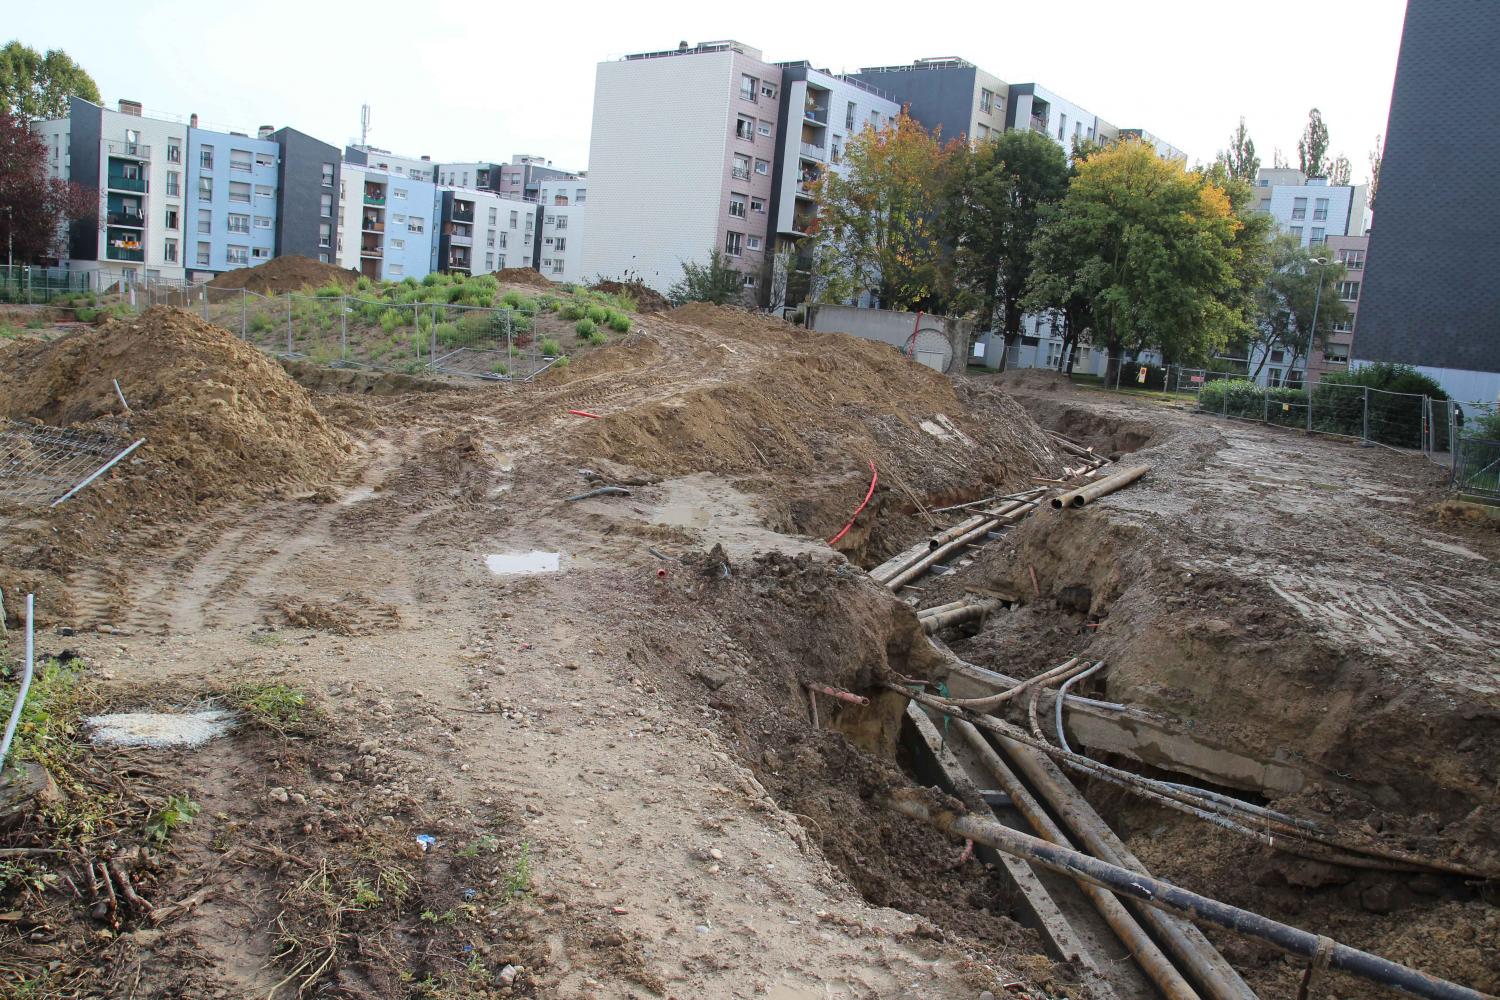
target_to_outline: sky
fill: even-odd
[[[1330,153],[1348,155],[1356,184],[1365,178],[1374,137],[1385,129],[1406,0],[1259,0],[1252,4],[1207,0],[996,0],[970,4],[931,0],[923,4],[762,2],[731,4],[674,1],[640,4],[486,5],[442,0],[307,0],[230,4],[152,0],[74,0],[63,17],[44,3],[11,4],[1,32],[39,50],[61,47],[93,75],[106,102],[136,99],[151,113],[183,116],[196,112],[204,126],[249,131],[263,124],[294,127],[337,145],[358,140],[361,104],[372,105],[370,143],[406,155],[430,154],[437,161],[508,160],[513,153],[541,154],[567,170],[587,166],[595,64],[627,54],[728,37],[761,49],[768,61],[806,60],[836,72],[936,56],[960,56],[1010,83],[1035,82],[1119,126],[1145,128],[1204,162],[1213,158],[1243,115],[1265,166],[1276,148],[1295,165],[1297,141],[1311,107],[1320,108],[1330,133]]]

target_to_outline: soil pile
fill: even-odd
[[[359,277],[357,272],[296,255],[284,255],[254,267],[238,269],[220,274],[209,283],[210,287],[224,289],[243,289],[262,294],[279,294],[336,283],[351,288]]]
[[[501,283],[536,287],[541,288],[555,288],[555,283],[538,272],[528,268],[504,268],[494,272],[494,277]]]
[[[647,314],[668,311],[671,307],[670,302],[656,290],[640,281],[624,282],[612,280],[602,280],[590,286],[591,290],[610,294],[630,296],[637,304],[637,312]]]
[[[314,409],[308,393],[263,353],[183,310],[156,307],[135,318],[115,321],[50,342],[16,345],[0,363],[0,416],[146,439],[146,444],[109,479],[95,484],[59,511],[98,514],[107,507],[136,518],[147,518],[219,498],[321,480],[342,462],[351,448],[347,438]],[[125,413],[113,385],[117,378],[131,409]]]

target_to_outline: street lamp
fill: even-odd
[[[1309,388],[1309,379],[1311,359],[1322,290],[1325,276],[1323,266],[1329,263],[1329,257],[1310,257],[1310,263],[1319,265],[1319,281],[1316,292],[1314,310],[1309,332],[1304,369],[1304,387]],[[1311,412],[1311,399],[1309,395],[1309,421]]]

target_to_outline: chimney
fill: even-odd
[[[258,129],[258,137],[261,139],[268,139],[273,133],[275,130],[273,125],[261,125]]]
[[[425,162],[431,162],[431,158],[430,155],[423,155],[419,158]]]
[[[118,110],[120,114],[130,115],[138,117],[142,115],[143,108],[141,102],[123,99],[118,100]]]
[[[196,113],[192,113],[190,116],[189,124],[191,128],[198,128],[199,117]]]

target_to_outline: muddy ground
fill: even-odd
[[[1493,868],[1496,762],[1496,536],[1435,521],[1435,474],[1420,461],[1033,382],[947,381],[870,344],[796,330],[739,312],[696,309],[638,317],[637,333],[535,386],[466,388],[304,372],[311,394],[256,367],[255,393],[161,392],[162,449],[59,513],[6,510],[0,552],[12,627],[17,587],[38,588],[44,654],[77,653],[76,701],[90,710],[223,704],[242,713],[235,734],[199,750],[143,751],[75,758],[75,800],[115,803],[88,832],[69,827],[66,808],[29,818],[10,838],[52,836],[80,857],[123,858],[153,910],[124,905],[95,920],[88,885],[11,885],[2,975],[53,996],[290,996],[823,997],[1084,996],[1075,971],[1046,957],[1001,880],[950,842],[874,805],[876,791],[903,781],[898,699],[876,685],[890,671],[924,676],[935,657],[910,612],[862,572],[932,529],[925,509],[1028,486],[1066,464],[1035,422],[1154,466],[1148,479],[1082,515],[1039,515],[979,555],[969,582],[1029,594],[1024,607],[947,641],[966,660],[1024,676],[1085,649],[1113,665],[1090,692],[1145,707],[1248,755],[1294,762],[1307,782],[1280,804]],[[1156,874],[1493,992],[1495,901],[1461,879],[1344,878],[1089,790]],[[282,477],[234,473],[266,464],[266,443],[205,458],[181,416],[194,398],[219,399],[216,425],[285,427],[285,399],[326,451]],[[1221,946],[1264,996],[1290,995],[1297,970],[1270,954],[1223,936]],[[869,712],[826,705],[814,730],[802,681],[870,692]],[[557,573],[496,576],[487,555],[558,552]],[[201,808],[163,841],[149,832],[173,795]],[[872,461],[882,477],[871,503],[835,551],[826,544],[866,493]],[[631,495],[565,500],[599,482],[626,484]],[[201,460],[212,489],[191,490]]]

